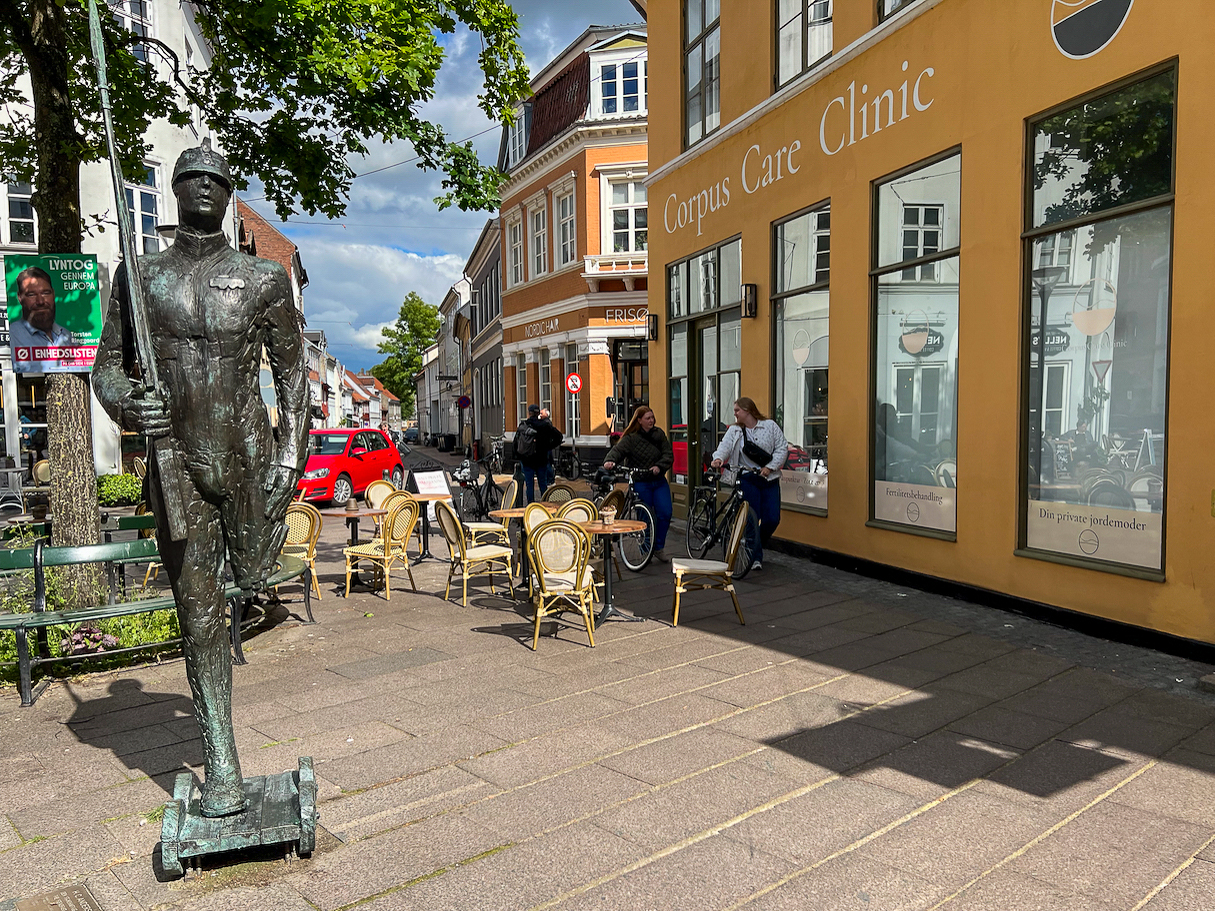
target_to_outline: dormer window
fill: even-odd
[[[635,113],[645,110],[645,81],[646,60],[634,60],[617,64],[604,64],[600,66],[600,79],[601,113],[605,115]]]

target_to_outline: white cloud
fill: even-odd
[[[400,304],[411,289],[436,306],[457,279],[489,213],[464,213],[453,207],[440,212],[432,201],[441,191],[439,176],[407,162],[372,175],[367,173],[416,157],[410,145],[370,140],[367,157],[350,160],[355,174],[369,174],[353,182],[345,217],[325,224],[320,216],[296,215],[288,224],[279,223],[270,205],[256,199],[261,187],[252,185],[246,199],[300,247],[301,258],[311,282],[304,292],[304,309],[310,328],[325,330],[332,351],[352,369],[368,368],[381,360],[375,349],[382,327],[395,321]],[[481,43],[465,32],[445,38],[447,54],[437,82],[435,97],[421,109],[421,115],[442,125],[450,138],[456,141],[489,130],[472,141],[483,162],[496,162],[500,134],[476,105],[482,77],[477,61]],[[534,74],[590,25],[635,22],[640,18],[628,0],[608,0],[572,4],[565,0],[513,0],[520,22],[520,43]]]

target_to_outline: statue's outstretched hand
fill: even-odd
[[[123,421],[131,431],[156,438],[166,436],[170,430],[170,420],[163,397],[152,391],[135,392],[123,408]]]

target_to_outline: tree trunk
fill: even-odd
[[[68,46],[63,7],[54,0],[30,0],[29,37],[32,48],[26,50],[35,112],[36,175],[33,202],[39,217],[39,253],[80,253],[82,238],[80,210],[79,142],[70,92]],[[51,465],[50,494],[54,544],[86,544],[98,541],[99,529],[88,373],[49,375],[47,386],[48,455]],[[62,574],[67,608],[95,604],[100,578],[99,567],[78,567]]]

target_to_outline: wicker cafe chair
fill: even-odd
[[[370,542],[345,548],[343,552],[346,559],[346,598],[349,594],[351,573],[360,561],[374,563],[383,572],[386,600],[390,600],[390,573],[393,563],[400,561],[407,570],[413,590],[417,591],[407,552],[407,544],[419,517],[418,502],[411,499],[398,502],[383,524],[383,536]]]
[[[739,510],[730,532],[726,562],[719,561],[675,558],[671,563],[675,581],[674,606],[672,625],[677,627],[682,593],[694,590],[716,589],[729,592],[741,624],[746,625],[733,585],[733,575],[746,529],[749,510],[744,508]]]
[[[563,503],[577,497],[577,492],[570,485],[563,483],[555,483],[542,493],[541,500],[552,503]]]
[[[509,545],[509,519],[497,520],[465,522],[464,526],[470,537],[471,544],[475,546],[484,543],[495,543]],[[512,479],[507,485],[504,491],[500,508],[505,509],[514,508],[518,487],[518,482]]]
[[[133,473],[141,480],[146,476],[146,461],[141,457],[135,456],[133,460]]]
[[[598,519],[598,511],[593,502],[584,498],[575,498],[563,504],[556,514],[558,518],[565,518],[577,523],[594,521]]]
[[[491,592],[495,592],[493,577],[495,572],[503,572],[513,593],[513,554],[510,547],[498,544],[469,545],[466,539],[466,533],[452,505],[447,501],[436,501],[435,508],[440,530],[448,544],[451,562],[444,598],[449,599],[452,579],[458,568],[462,575],[463,591],[462,605],[468,607],[467,594],[469,576],[489,575]]]
[[[526,505],[522,523],[522,539],[521,548],[527,546],[526,542],[533,530],[543,523],[549,521],[554,517],[552,512],[539,503],[534,502]],[[533,582],[529,572],[528,583],[528,589],[529,599],[533,594]]]
[[[287,538],[281,553],[286,555],[299,557],[309,566],[312,590],[318,600],[322,598],[315,566],[316,546],[321,532],[323,520],[318,510],[313,505],[302,503],[291,503],[288,507],[285,520],[288,528]]]
[[[370,482],[364,490],[364,500],[367,506],[374,509],[380,509],[387,508],[384,504],[388,496],[397,490],[390,481],[379,479]],[[386,516],[374,516],[374,520],[376,531],[375,536],[379,538],[381,525]]]
[[[535,608],[533,650],[537,649],[542,618],[574,609],[581,613],[589,638],[590,646],[594,648],[592,609],[594,594],[593,575],[589,566],[591,548],[589,535],[571,520],[551,518],[537,525],[528,538],[528,553],[536,583],[532,597]]]

